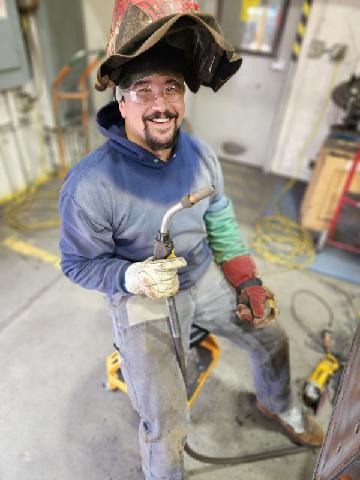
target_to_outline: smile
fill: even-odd
[[[160,124],[166,124],[170,123],[171,120],[173,120],[173,118],[169,119],[171,118],[162,118],[158,119],[155,119],[149,120],[150,122]]]

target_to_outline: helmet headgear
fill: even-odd
[[[109,86],[119,85],[128,76],[131,69],[143,68],[148,56],[150,65],[162,64],[162,68],[168,68],[172,70],[174,66],[183,74],[186,83],[191,91],[196,92],[202,85],[209,86],[216,92],[241,66],[241,58],[223,36],[220,27],[215,18],[211,15],[200,14],[197,2],[189,0],[115,0],[111,31],[106,53],[106,59],[98,69],[96,89],[103,91]]]

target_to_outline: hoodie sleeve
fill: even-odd
[[[220,264],[237,256],[247,255],[249,251],[247,246],[243,239],[233,206],[232,201],[224,194],[224,182],[222,169],[219,161],[214,154],[213,173],[216,188],[215,193],[212,197],[210,205],[204,216],[208,242],[213,252],[214,258],[216,263]]]
[[[249,254],[249,250],[245,242],[244,242],[231,200],[224,196],[222,200],[225,204],[224,208],[213,211],[208,211],[204,217],[209,245],[213,252],[215,261],[216,263],[220,264],[235,257]]]
[[[87,289],[94,289],[110,295],[120,292],[127,293],[122,286],[126,269],[130,265],[127,261],[115,256],[115,245],[113,239],[113,232],[110,225],[101,225],[90,217],[76,202],[72,197],[63,194],[60,199],[60,206],[61,226],[60,237],[61,267],[64,274],[72,281]]]

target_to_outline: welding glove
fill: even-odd
[[[257,276],[256,265],[254,261],[250,255],[241,255],[224,262],[221,265],[225,276],[231,285],[236,289],[237,295],[237,314],[240,319],[249,322],[255,328],[262,328],[273,320],[277,314],[275,299],[273,294],[267,287],[263,286],[261,279]]]
[[[213,251],[215,262],[221,266],[228,281],[237,291],[237,313],[240,319],[250,322],[253,327],[261,328],[274,319],[277,313],[275,299],[270,290],[263,286],[256,272],[256,266],[242,237],[240,229],[231,200],[223,196],[218,202],[223,208],[210,210],[204,216],[209,245]]]
[[[138,294],[143,294],[150,298],[155,299],[165,298],[175,295],[179,289],[179,281],[177,273],[178,269],[186,266],[188,262],[182,257],[176,257],[168,259],[158,260],[153,260],[151,256],[146,261],[133,263],[128,267],[125,273],[125,280],[124,284],[125,288],[129,293]]]

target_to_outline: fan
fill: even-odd
[[[360,128],[359,121],[360,123],[360,77],[352,75],[349,81],[340,84],[332,91],[332,98],[336,105],[345,110],[344,117],[342,121],[343,123],[339,125],[335,125],[331,128],[338,130],[342,130],[359,132]]]

